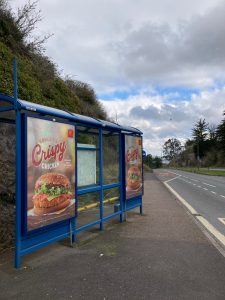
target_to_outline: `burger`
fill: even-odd
[[[72,196],[71,187],[70,182],[67,177],[62,174],[56,173],[46,173],[38,178],[35,184],[35,189],[33,198],[34,210],[35,215],[42,215],[56,212],[66,208],[66,207],[70,205]]]
[[[138,167],[137,166],[133,166],[129,168],[127,174],[127,188],[131,190],[136,190],[141,187],[142,178],[141,173]]]

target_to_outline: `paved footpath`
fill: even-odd
[[[94,237],[87,243],[80,242],[79,247],[71,248],[58,244],[47,247],[28,256],[23,259],[23,267],[18,271],[13,269],[10,262],[3,262],[3,256],[0,260],[0,299],[148,299],[168,299],[172,300],[179,299],[186,299],[190,300],[197,299],[225,299],[225,259],[217,249],[212,245],[187,212],[184,207],[180,205],[153,174],[147,174],[145,183],[144,216],[140,216],[136,212],[129,213],[127,222],[120,224],[110,224],[108,229],[101,233],[91,232],[90,236]]]

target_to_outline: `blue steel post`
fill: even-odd
[[[21,259],[21,115],[17,105],[17,96],[18,98],[17,91],[17,65],[16,58],[14,58],[13,61],[13,70],[14,92],[14,103],[16,111],[16,230],[15,237],[16,235],[15,242],[16,242],[15,249],[15,267],[18,268],[20,267]]]
[[[123,161],[122,152],[123,154],[122,147],[122,135],[120,131],[119,136],[119,170],[120,186],[120,212],[121,210],[120,217],[120,222],[123,222],[123,200],[124,202],[123,195]]]
[[[17,62],[15,56],[13,59],[13,79],[14,95],[14,101],[15,101],[14,103],[16,107],[17,105],[18,92],[17,77]]]
[[[126,152],[125,154],[126,146],[126,141],[125,134],[123,134],[122,144],[123,158],[123,193],[124,199],[123,203],[124,205],[123,209],[124,213],[124,219],[126,222],[127,216],[127,206],[126,189]]]
[[[103,206],[103,197],[104,199],[103,192],[103,151],[102,134],[102,128],[100,128],[99,131],[99,165],[100,171],[99,169],[100,178],[99,178],[101,190],[100,191],[100,221],[101,219],[100,226],[100,230],[104,230],[103,217],[104,217]]]
[[[143,202],[144,186],[144,177],[143,162],[143,154],[142,157],[142,195],[141,199],[140,212],[141,216],[143,213]],[[143,139],[141,136],[141,148],[142,146],[141,151],[142,154],[143,152],[142,153],[143,149]]]
[[[77,156],[77,151],[78,145],[77,147],[78,133],[77,126],[75,126],[75,218],[73,220],[74,229],[74,233],[72,237],[72,241],[73,243],[76,242],[76,232],[77,234],[76,227],[77,223],[78,203],[78,169]]]
[[[15,267],[18,268],[20,267],[21,257],[21,253],[20,255],[21,249],[21,115],[19,110],[16,110],[16,237],[15,242],[16,240],[15,251]]]

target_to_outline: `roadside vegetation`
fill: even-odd
[[[152,173],[152,169],[148,166],[149,165],[143,164],[143,168],[144,172],[148,173],[148,172]]]
[[[59,69],[54,61],[45,55],[45,43],[53,34],[47,34],[43,36],[37,36],[34,31],[38,24],[42,19],[41,12],[37,10],[37,1],[31,2],[29,1],[15,13],[10,9],[10,0],[0,0],[0,92],[9,95],[13,95],[13,76],[12,61],[13,57],[17,57],[18,69],[18,94],[19,98],[29,101],[70,111],[102,119],[107,119],[106,113],[97,98],[94,89],[87,83],[82,82],[78,80],[74,80],[70,77],[63,78],[60,74]]]
[[[225,168],[225,110],[223,113],[223,118],[218,125],[206,123],[208,122],[204,119],[199,119],[193,126],[191,130],[192,134],[191,138],[186,141],[183,146],[178,139],[174,138],[169,139],[164,143],[163,148],[163,156],[164,160],[168,161],[168,166],[176,168],[182,168],[187,171],[196,172],[203,174],[215,175],[219,175],[224,176],[224,171],[220,170],[209,170],[215,168]]]
[[[177,167],[176,169],[184,171],[189,172],[200,174],[206,175],[217,176],[224,176],[225,178],[225,170],[218,170],[217,168],[217,170],[206,168],[189,167]]]
[[[148,171],[148,167],[150,170],[154,169],[163,167],[162,166],[162,158],[161,158],[157,156],[153,156],[150,154],[149,154],[145,156],[143,160],[144,166],[144,170],[147,171]]]

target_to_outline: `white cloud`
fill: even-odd
[[[113,119],[117,118],[118,123],[132,126],[140,128],[144,134],[144,146],[149,153],[160,155],[162,146],[167,139],[172,138],[177,138],[184,143],[185,139],[191,138],[191,130],[195,123],[201,118],[205,118],[208,123],[218,125],[222,119],[222,114],[225,109],[225,85],[222,89],[206,90],[197,95],[193,94],[190,101],[184,101],[178,100],[168,104],[167,101],[167,96],[146,96],[140,95],[136,96],[132,96],[125,100],[114,100],[108,101],[100,100],[108,113]]]
[[[225,91],[224,87],[225,77],[225,41],[224,37],[225,27],[225,2],[221,0],[160,0],[156,1],[150,0],[94,0],[61,1],[57,0],[39,0],[39,6],[44,18],[37,29],[38,34],[50,32],[55,34],[46,44],[46,54],[56,62],[65,74],[73,75],[75,79],[81,80],[91,84],[98,94],[119,95],[118,91],[128,94],[126,101],[117,97],[111,101],[101,101],[112,118],[118,118],[119,123],[129,125],[140,128],[145,134],[144,144],[147,150],[154,154],[160,154],[160,148],[167,138],[176,137],[183,140],[190,136],[192,124],[200,118],[205,118],[208,122],[217,124],[222,119],[222,112],[225,108]],[[193,87],[200,91],[186,97],[180,95],[178,87],[186,89]],[[174,87],[173,92],[157,92],[156,87]],[[25,3],[25,0],[10,0],[14,8]]]
[[[206,0],[190,1],[172,0],[164,1],[142,0],[138,1],[132,0],[90,0],[80,1],[40,0],[39,5],[44,18],[37,30],[39,34],[45,32],[51,32],[55,34],[47,43],[47,54],[54,59],[65,74],[75,75],[77,79],[86,81],[93,85],[98,93],[110,89],[118,89],[133,83],[137,85],[162,84],[179,85],[203,87],[211,85],[216,78],[224,79],[225,55],[225,42],[224,38],[225,22],[225,2],[220,0]],[[11,4],[15,7],[25,2],[24,0],[11,0]]]

